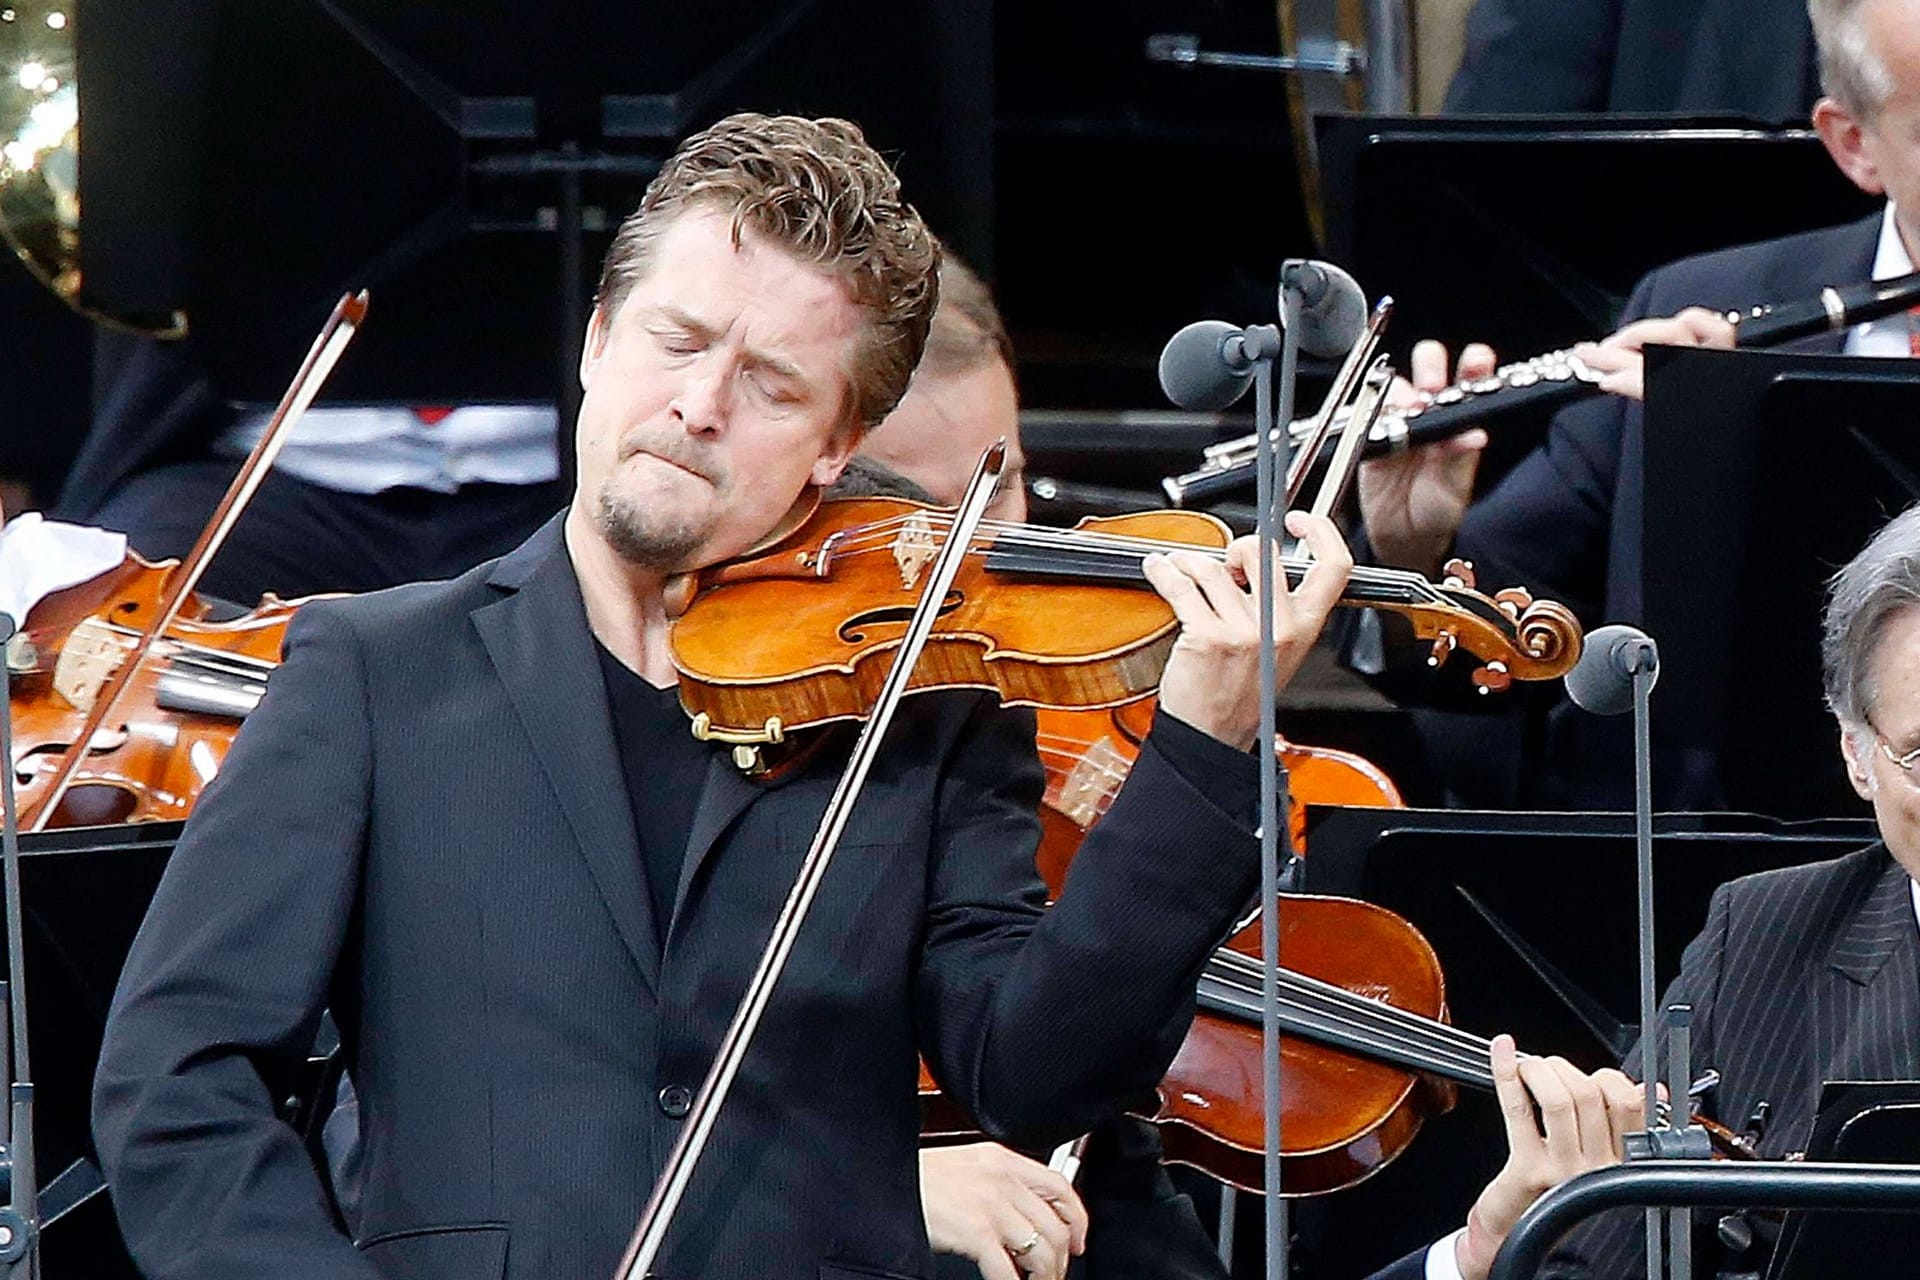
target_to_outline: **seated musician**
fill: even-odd
[[[1554,417],[1546,441],[1478,501],[1471,501],[1478,454],[1487,437],[1478,431],[1362,466],[1359,496],[1372,554],[1380,563],[1432,570],[1451,554],[1473,561],[1483,584],[1518,583],[1572,606],[1585,622],[1639,620],[1642,433],[1640,350],[1645,343],[1730,346],[1733,330],[1716,312],[1813,296],[1823,288],[1907,274],[1920,244],[1920,12],[1920,0],[1810,0],[1825,95],[1813,111],[1814,126],[1838,167],[1863,190],[1889,198],[1883,210],[1860,222],[1686,259],[1649,273],[1628,300],[1620,332],[1578,353],[1609,377],[1603,386],[1616,394],[1570,406]],[[1476,804],[1625,807],[1630,803],[1631,753],[1594,749],[1608,733],[1562,705],[1549,720],[1543,766],[1516,791],[1469,796]],[[1859,355],[1909,356],[1914,349],[1912,318],[1900,315],[1785,348]],[[1675,770],[1672,756],[1656,761],[1658,801],[1670,807],[1711,807],[1720,801],[1710,766]],[[1426,390],[1446,383],[1445,352],[1424,343],[1414,358],[1415,381]],[[1484,346],[1462,352],[1461,376],[1490,373],[1495,358]]]
[[[1039,1161],[991,1141],[921,1151],[921,1197],[942,1280],[1014,1280],[1018,1274],[1056,1280],[1076,1254],[1071,1274],[1083,1280],[1225,1280],[1226,1270],[1188,1198],[1176,1191],[1161,1165],[1161,1144],[1154,1126],[1123,1116],[1094,1129],[1076,1186]],[[988,287],[950,254],[940,268],[940,298],[923,358],[901,403],[866,439],[835,492],[881,493],[952,505],[960,500],[980,451],[1002,437],[1009,445],[1009,462],[990,514],[1015,522],[1026,517],[1025,493],[1017,478],[1022,457],[1011,345]],[[1640,1127],[1641,1094],[1616,1070],[1585,1076],[1557,1058],[1515,1063],[1510,1041],[1502,1037],[1495,1051],[1495,1075],[1511,1142],[1509,1163],[1478,1200],[1467,1228],[1382,1274],[1407,1277],[1484,1276],[1499,1245],[1520,1213],[1541,1192],[1572,1174],[1617,1159],[1618,1135]],[[1545,1137],[1533,1119],[1536,1106],[1545,1120]]]
[[[753,548],[835,478],[865,430],[893,409],[920,354],[936,298],[937,249],[882,159],[845,123],[747,116],[727,119],[676,150],[611,248],[583,356],[573,503],[517,551],[456,580],[306,606],[291,627],[286,658],[176,850],[117,990],[95,1083],[94,1136],[131,1254],[149,1277],[295,1275],[446,1277],[610,1276],[752,969],[845,756],[831,748],[770,785],[742,777],[725,748],[693,741],[674,697],[666,580]],[[1086,1130],[1158,1080],[1191,1017],[1197,974],[1258,879],[1251,815],[1219,806],[1254,769],[1259,650],[1244,539],[1221,560],[1187,552],[1147,560],[1147,574],[1180,619],[1154,725],[1130,779],[1083,851],[1074,884],[1047,913],[1033,861],[1042,783],[1029,719],[973,692],[916,694],[903,706],[655,1269],[663,1277],[927,1276],[932,1264],[916,1190],[915,1054],[993,1135],[1046,1143]],[[333,1011],[360,1104],[364,1186],[343,1232],[299,1138],[273,1110],[325,1007]],[[1318,564],[1277,602],[1278,665],[1290,677],[1342,589],[1348,556],[1330,523],[1292,515]]]
[[[1881,841],[1835,860],[1744,877],[1716,890],[1706,926],[1685,951],[1680,974],[1660,1002],[1692,1004],[1692,1057],[1695,1073],[1716,1069],[1721,1077],[1708,1114],[1738,1131],[1764,1100],[1772,1115],[1758,1146],[1762,1157],[1777,1158],[1805,1149],[1823,1081],[1920,1079],[1920,788],[1920,549],[1920,506],[1897,516],[1835,576],[1823,621],[1823,674],[1826,697],[1838,723],[1839,746],[1854,788],[1873,810]],[[1595,1219],[1572,1234],[1548,1274],[1606,1278],[1643,1275],[1641,1215],[1631,1212]],[[1765,1257],[1723,1257],[1726,1268],[1746,1274],[1764,1270]],[[1717,1232],[1696,1230],[1701,1249],[1721,1250]],[[1636,1071],[1637,1048],[1626,1061]]]

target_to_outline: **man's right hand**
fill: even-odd
[[[979,1267],[984,1280],[1018,1280],[1024,1274],[1042,1280],[1061,1280],[1071,1257],[1084,1252],[1088,1222],[1085,1207],[1069,1181],[1046,1166],[999,1145],[987,1142],[968,1145],[922,1149],[920,1156],[921,1194],[930,1242],[935,1251],[969,1257]]]
[[[1360,508],[1376,562],[1435,575],[1448,555],[1471,498],[1479,460],[1489,437],[1478,427],[1453,437],[1362,463],[1358,480]],[[1415,345],[1411,358],[1412,385],[1401,384],[1397,402],[1402,405],[1412,401],[1416,393],[1436,393],[1450,384],[1448,352],[1440,342],[1425,339]],[[1471,344],[1461,352],[1457,379],[1488,377],[1496,367],[1495,353],[1484,344]]]

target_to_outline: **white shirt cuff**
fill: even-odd
[[[1456,1259],[1456,1243],[1467,1232],[1464,1226],[1429,1247],[1425,1260],[1425,1280],[1463,1280]]]

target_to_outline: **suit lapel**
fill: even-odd
[[[716,751],[708,765],[701,800],[694,817],[675,895],[673,919],[677,921],[681,915],[698,874],[730,827],[761,797],[779,784],[752,781],[732,763],[730,751]]]
[[[582,600],[561,535],[561,517],[557,517],[497,567],[489,583],[512,593],[475,611],[471,616],[622,937],[650,988],[658,992],[660,944],[652,917],[625,778],[621,772],[608,702]]]
[[[1813,1020],[1817,1080],[1906,1079],[1920,1075],[1920,951],[1908,875],[1889,857],[1876,881],[1837,933],[1825,967],[1814,978]]]

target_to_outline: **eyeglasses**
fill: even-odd
[[[1887,759],[1905,773],[1910,781],[1920,785],[1920,777],[1915,776],[1914,771],[1916,764],[1920,764],[1920,745],[1904,753],[1897,753],[1885,735],[1869,722],[1868,726],[1873,732],[1880,750]]]

